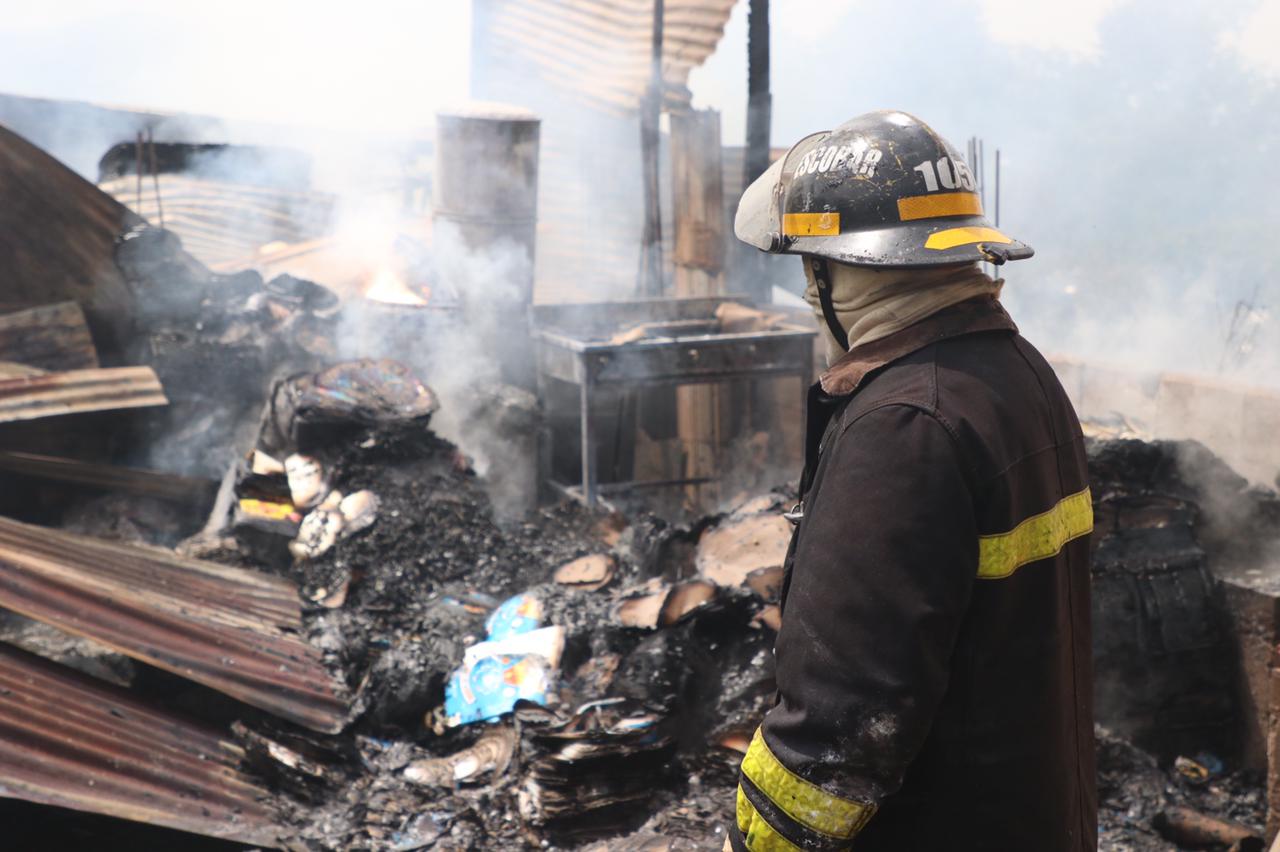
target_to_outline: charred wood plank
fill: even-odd
[[[1248,826],[1214,817],[1185,807],[1171,807],[1160,813],[1153,820],[1153,825],[1163,837],[1183,848],[1201,849],[1227,847],[1240,852],[1263,852],[1264,840]]]
[[[62,302],[0,316],[0,361],[19,363],[50,371],[66,371],[99,368],[98,355],[82,309],[77,302]]]
[[[296,587],[286,579],[182,557],[160,550],[112,543],[0,518],[0,606],[73,634],[87,637],[119,652],[214,689],[298,724],[331,734],[345,725],[348,703],[345,686],[327,670],[320,652],[302,639],[301,611]]]
[[[189,505],[207,505],[211,502],[218,488],[218,481],[174,474],[29,453],[0,451],[0,470],[30,477],[153,498]]]

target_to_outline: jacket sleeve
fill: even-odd
[[[757,731],[742,764],[731,843],[737,850],[846,850],[873,815],[880,799],[900,788],[905,771],[922,746],[947,686],[950,659],[977,574],[978,540],[973,500],[964,465],[950,431],[929,413],[907,405],[888,405],[863,415],[835,437],[822,458],[818,489],[812,493],[798,537],[781,627],[775,646],[779,700]]]

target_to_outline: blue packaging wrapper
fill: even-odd
[[[500,640],[535,630],[541,625],[542,611],[541,602],[533,595],[526,592],[511,598],[501,604],[491,615],[487,621],[488,640]]]
[[[484,657],[455,671],[446,685],[444,704],[447,724],[452,727],[484,720],[492,720],[512,711],[517,701],[524,700],[546,705],[551,687],[552,671],[545,659],[537,655],[503,656]]]

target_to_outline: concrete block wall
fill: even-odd
[[[1274,487],[1280,470],[1280,391],[1210,377],[1186,374],[1142,372],[1069,357],[1050,357],[1050,361],[1082,419],[1107,419],[1119,413],[1148,436],[1161,439],[1192,439],[1200,441],[1252,482]]]
[[[1277,668],[1277,643],[1280,639],[1280,600],[1274,589],[1260,588],[1246,579],[1229,575],[1222,578],[1225,601],[1237,642],[1240,665],[1240,693],[1238,697],[1241,727],[1240,755],[1244,768],[1267,771],[1268,836],[1274,836],[1280,825],[1280,742],[1280,672]]]

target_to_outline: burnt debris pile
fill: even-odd
[[[780,516],[781,498],[763,497],[695,528],[672,528],[655,518],[625,519],[565,502],[501,524],[467,458],[429,429],[438,402],[429,388],[397,361],[348,362],[278,382],[269,397],[255,444],[239,465],[212,527],[181,546],[186,553],[279,574],[295,584],[304,603],[304,635],[352,695],[349,723],[338,736],[322,737],[263,718],[237,720],[234,733],[252,765],[278,788],[287,826],[304,842],[328,848],[422,848],[441,838],[461,848],[519,848],[519,843],[574,842],[636,829],[658,810],[683,838],[712,843],[731,802],[733,762],[773,697],[770,647],[789,525]]]
[[[1162,850],[1171,848],[1262,849],[1262,830],[1268,814],[1267,789],[1275,789],[1274,768],[1267,772],[1265,718],[1273,712],[1250,691],[1267,692],[1272,657],[1275,642],[1253,643],[1250,632],[1261,628],[1249,614],[1256,600],[1271,608],[1275,602],[1239,582],[1240,575],[1274,576],[1276,542],[1280,540],[1280,502],[1272,490],[1253,488],[1198,442],[1124,440],[1091,441],[1089,457],[1095,516],[1093,567],[1093,611],[1096,717],[1101,727],[1098,756],[1101,849]]]
[[[323,286],[284,274],[266,281],[254,270],[224,275],[211,272],[184,250],[176,236],[167,230],[141,225],[123,235],[116,245],[114,261],[134,295],[133,328],[126,358],[154,367],[169,395],[170,406],[152,413],[145,426],[147,433],[137,445],[145,451],[136,463],[198,476],[220,477],[238,448],[245,444],[275,378],[314,368],[333,358],[338,297]]]

